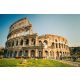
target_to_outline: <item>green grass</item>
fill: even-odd
[[[0,67],[73,67],[71,65],[62,63],[58,61],[54,60],[49,60],[37,59],[39,60],[31,59],[26,59],[26,62],[23,61],[25,60],[19,59],[0,59]]]
[[[14,67],[19,63],[21,63],[21,60],[17,59],[18,60],[14,59],[0,59],[0,67]]]

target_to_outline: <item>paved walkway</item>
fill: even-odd
[[[64,63],[69,64],[75,67],[80,67],[80,62],[76,62],[63,60],[57,60],[60,62]]]

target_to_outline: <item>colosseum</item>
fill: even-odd
[[[6,45],[5,47],[7,51],[6,56],[6,57],[11,58],[18,58],[16,57],[22,58],[20,57],[29,58],[39,58],[54,59],[60,59],[62,57],[71,55],[70,54],[68,44],[67,38],[66,40],[64,37],[63,37],[51,34],[47,34],[39,36],[38,34],[33,32],[32,27],[32,25],[27,18],[23,18],[19,20],[12,24],[9,29],[9,33],[7,37],[7,40],[5,45]]]

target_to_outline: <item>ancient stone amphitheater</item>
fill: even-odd
[[[7,54],[6,52],[6,57],[10,58],[14,57],[12,58],[22,58],[20,57],[29,58],[43,58],[56,59],[60,59],[62,57],[69,56],[70,54],[69,50],[68,43],[67,39],[66,39],[63,37],[51,34],[47,34],[39,36],[37,33],[33,33],[32,29],[32,25],[27,18],[22,18],[24,19],[21,19],[17,21],[10,26],[9,33],[7,37],[6,46]]]

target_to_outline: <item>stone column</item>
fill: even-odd
[[[35,57],[38,57],[38,50],[36,48],[35,53]]]
[[[54,59],[57,59],[57,52],[54,52]]]
[[[45,58],[46,57],[44,48],[42,51],[43,58],[44,57]]]
[[[35,43],[36,47],[38,44],[38,36],[36,36]]]
[[[12,54],[12,59],[14,56],[13,55],[13,51]]]
[[[23,39],[23,48],[25,45],[25,39]]]
[[[17,58],[19,54],[19,50],[16,54],[16,56]]]
[[[30,52],[31,54],[31,50],[28,50],[28,57],[31,57]]]
[[[31,38],[29,38],[29,46],[31,46]]]
[[[21,40],[19,38],[18,43],[19,47],[20,46],[20,42]]]

